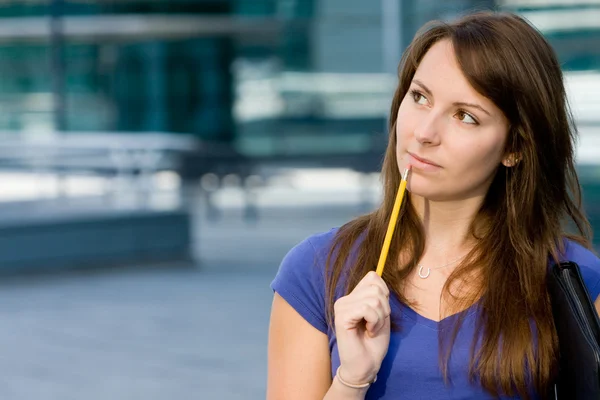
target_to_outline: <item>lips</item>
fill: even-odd
[[[421,169],[432,170],[442,168],[440,165],[432,161],[422,157],[420,157],[412,153],[408,152],[409,158],[410,158],[409,162],[410,162],[412,166]]]
[[[415,154],[409,153],[412,157],[421,162],[424,163],[439,167],[441,167],[441,166],[428,159],[416,156]]]

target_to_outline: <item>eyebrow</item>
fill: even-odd
[[[484,108],[477,104],[464,102],[454,102],[453,104],[454,106],[465,107],[469,107],[474,108],[480,110],[489,116],[491,116],[491,114],[486,110]],[[424,84],[420,81],[414,78],[413,82],[422,88],[424,92],[430,96],[432,96],[432,93],[430,89]]]

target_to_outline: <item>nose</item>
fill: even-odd
[[[423,116],[422,120],[418,123],[414,130],[414,135],[416,139],[421,145],[428,146],[434,146],[439,144],[440,140],[440,121],[441,116],[436,115],[436,112],[431,111]]]

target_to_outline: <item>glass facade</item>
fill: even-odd
[[[130,0],[97,1],[81,0],[33,0],[22,2],[6,0],[0,3],[0,129],[28,135],[44,135],[62,126],[67,133],[94,131],[186,133],[205,140],[227,143],[243,154],[256,157],[287,156],[312,157],[316,160],[347,154],[360,164],[364,153],[379,154],[386,142],[386,120],[396,81],[394,70],[402,52],[420,26],[431,19],[452,19],[467,11],[492,8],[515,11],[529,19],[552,42],[566,73],[570,97],[583,139],[600,137],[598,111],[600,104],[600,0],[577,1],[543,0],[285,0]],[[600,212],[593,211],[599,178],[596,156],[592,151],[579,165],[592,219]],[[59,16],[61,35],[51,35],[50,17]]]
[[[393,72],[401,52],[421,25],[430,19],[451,19],[469,10],[496,8],[516,11],[526,16],[545,33],[555,47],[566,71],[593,71],[600,68],[599,35],[600,1],[581,2],[520,0],[419,0],[373,0],[129,0],[125,1],[44,0],[23,2],[4,1],[0,9],[3,28],[0,32],[0,129],[41,134],[57,128],[57,111],[63,110],[66,131],[106,131],[191,133],[203,139],[231,143],[239,151],[248,155],[358,153],[381,145],[395,81]],[[48,15],[62,15],[62,62],[53,61]],[[64,108],[57,108],[56,99],[64,98]]]
[[[175,35],[168,30],[147,26],[141,34],[134,29],[128,30],[128,25],[143,24],[150,25],[158,15],[164,24],[178,24],[181,17],[203,17],[232,15],[233,7],[230,1],[170,1],[89,2],[19,3],[5,5],[0,12],[5,21],[24,23],[36,32],[49,25],[48,17],[53,10],[59,12],[63,23],[61,87],[64,92],[66,131],[152,131],[192,133],[208,140],[228,141],[233,137],[234,127],[231,111],[233,98],[231,71],[234,50],[232,38],[222,35],[196,35],[179,32]],[[52,61],[52,43],[48,35],[27,37],[25,29],[7,33],[0,43],[0,68],[3,78],[0,82],[0,129],[23,131],[34,134],[53,130],[56,126],[53,86],[57,73],[56,65]]]

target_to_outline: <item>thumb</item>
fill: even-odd
[[[384,333],[390,329],[390,323],[391,325],[390,316],[387,316],[377,324],[369,329],[369,325],[367,322],[366,327],[366,332],[368,336],[372,338],[377,336],[381,333]]]

